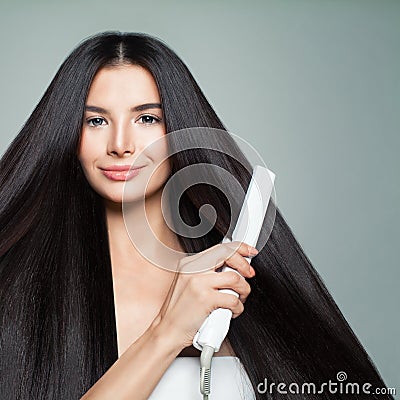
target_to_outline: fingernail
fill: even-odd
[[[258,253],[258,251],[255,247],[249,246],[249,253],[253,255],[259,254]]]
[[[250,267],[251,275],[254,276],[255,275],[255,271],[253,267]]]

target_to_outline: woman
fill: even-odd
[[[182,197],[180,211],[186,223],[198,224],[199,208],[204,204],[212,204],[218,217],[213,229],[202,237],[190,238],[171,233],[162,220],[159,201],[162,188],[170,176],[188,165],[205,162],[226,168],[245,189],[249,182],[249,163],[228,134],[218,136],[219,145],[231,148],[236,158],[208,150],[177,153],[159,169],[146,193],[146,208],[157,239],[178,251],[200,254],[199,263],[213,269],[197,274],[178,274],[152,266],[132,246],[123,223],[121,201],[121,184],[117,173],[106,170],[130,163],[138,152],[167,133],[186,128],[207,127],[226,130],[184,64],[171,49],[159,40],[148,35],[105,32],[85,40],[68,56],[30,117],[3,156],[0,163],[0,238],[1,376],[1,399],[58,399],[148,398],[170,364],[180,355],[196,355],[190,341],[210,310],[217,307],[231,308],[234,318],[219,355],[236,355],[242,363],[252,384],[256,398],[321,398],[321,394],[263,393],[256,388],[263,381],[293,383],[312,382],[316,384],[334,380],[338,371],[345,371],[351,382],[370,383],[372,388],[385,386],[380,376],[277,209],[275,222],[267,244],[252,260],[252,270],[243,258],[249,255],[247,246],[219,245],[231,221],[226,196],[231,189],[225,187],[220,191],[206,185],[189,188]],[[235,272],[214,273],[222,259],[245,277],[237,280]],[[217,292],[221,287],[230,287],[240,294],[239,301],[232,301],[234,296]],[[346,398],[355,395],[333,394],[325,391],[322,398]],[[127,110],[127,103],[136,106],[151,103],[150,109]],[[167,144],[173,149],[180,146],[172,138]],[[367,398],[393,398],[388,395],[371,395]],[[138,193],[128,200],[134,203],[139,197]]]

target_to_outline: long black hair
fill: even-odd
[[[227,131],[183,62],[162,40],[143,33],[104,32],[93,36],[80,43],[64,61],[38,104],[0,160],[0,321],[1,375],[0,398],[5,399],[78,399],[111,367],[118,357],[115,314],[110,256],[104,202],[100,195],[91,188],[84,175],[77,155],[86,98],[93,78],[101,67],[132,63],[144,67],[154,76],[160,94],[167,132],[194,127],[209,127]],[[258,399],[267,398],[299,399],[299,394],[257,393],[257,385],[261,382],[320,382],[334,381],[339,370],[346,372],[350,382],[370,383],[372,388],[385,386],[373,363],[351,329],[277,208],[276,216],[269,240],[252,262],[257,274],[249,280],[252,291],[245,304],[245,311],[231,322],[228,339],[248,373]],[[219,218],[213,229],[201,238],[178,237],[187,252],[201,251],[221,241],[231,220],[226,199],[229,187],[221,191],[204,185],[186,191],[180,205],[183,218],[189,223],[197,223],[201,204],[213,204]],[[172,159],[173,173],[190,164],[207,162],[225,167],[245,189],[249,183],[248,162],[229,134],[217,136],[219,141],[234,150],[235,158],[210,150],[178,152]],[[347,395],[322,393],[302,395],[307,398],[343,398]],[[393,398],[372,394],[370,398]]]

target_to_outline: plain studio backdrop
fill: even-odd
[[[144,32],[162,38],[186,63],[211,104],[230,132],[243,138],[258,150],[267,165],[276,175],[275,187],[277,204],[301,245],[326,284],[351,326],[378,368],[387,386],[400,390],[400,375],[399,262],[400,191],[399,187],[400,51],[400,1],[375,0],[293,1],[153,1],[93,1],[61,3],[53,1],[2,1],[0,15],[0,49],[1,53],[0,94],[1,123],[0,152],[4,152],[36,105],[63,60],[81,40],[95,33],[106,30]]]

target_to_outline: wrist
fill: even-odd
[[[165,320],[157,316],[152,323],[149,328],[150,340],[157,346],[163,347],[165,349],[169,349],[170,353],[176,357],[185,347],[183,343],[178,334],[174,332],[173,326],[172,326]]]

